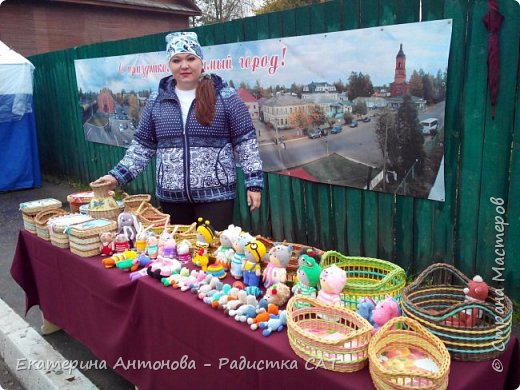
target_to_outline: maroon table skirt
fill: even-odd
[[[291,348],[285,331],[266,337],[203,303],[189,292],[181,292],[147,277],[131,282],[127,273],[118,269],[104,269],[99,257],[82,258],[57,247],[27,231],[21,231],[10,273],[26,294],[27,310],[38,304],[46,318],[88,347],[96,356],[142,390],[189,387],[219,389],[250,388],[255,389],[292,388],[367,389],[374,388],[367,368],[355,373],[339,373],[316,368],[295,355]],[[449,389],[494,389],[511,388],[518,383],[519,352],[518,341],[513,337],[500,360],[503,366],[502,371],[493,369],[492,362],[452,362],[449,381]]]

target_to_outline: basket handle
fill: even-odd
[[[147,202],[143,201],[141,203],[135,212],[136,215],[138,215],[147,204]]]
[[[437,270],[442,268],[446,269],[453,274],[459,278],[463,283],[467,285],[470,281],[470,279],[458,269],[451,265],[446,263],[434,263],[425,269],[416,279],[410,286],[417,286],[421,284],[427,277]]]

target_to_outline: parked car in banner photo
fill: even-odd
[[[322,136],[322,132],[320,128],[314,128],[316,129],[309,130],[308,133],[308,137],[311,139],[319,138]]]
[[[337,134],[341,132],[342,130],[342,126],[338,125],[334,126],[331,130],[331,134]]]
[[[358,122],[354,120],[350,123],[349,127],[350,126],[352,128],[354,128],[358,126]]]

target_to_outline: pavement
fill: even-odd
[[[86,189],[63,184],[53,184],[45,181],[40,188],[0,193],[0,262],[6,266],[4,272],[0,274],[0,389],[18,390],[23,389],[108,389],[133,390],[134,386],[109,368],[105,368],[90,350],[62,331],[43,336],[41,332],[42,321],[40,309],[34,306],[25,316],[25,293],[12,278],[9,271],[14,254],[19,230],[23,228],[23,222],[18,205],[23,202],[51,197],[62,201],[67,208],[66,195]]]

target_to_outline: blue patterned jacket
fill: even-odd
[[[141,119],[133,140],[124,157],[109,173],[115,177],[121,186],[128,183],[144,170],[152,157],[156,154],[156,195],[160,200],[178,202],[208,202],[234,199],[236,190],[236,165],[235,154],[244,172],[246,187],[258,190],[263,187],[262,163],[259,154],[256,133],[247,108],[234,89],[229,87],[219,76],[211,75],[217,92],[216,115],[210,126],[203,126],[196,120],[193,102],[188,115],[185,132],[183,132],[181,109],[174,87],[175,82],[172,76],[160,80],[158,92],[150,97],[145,108],[141,114]]]

